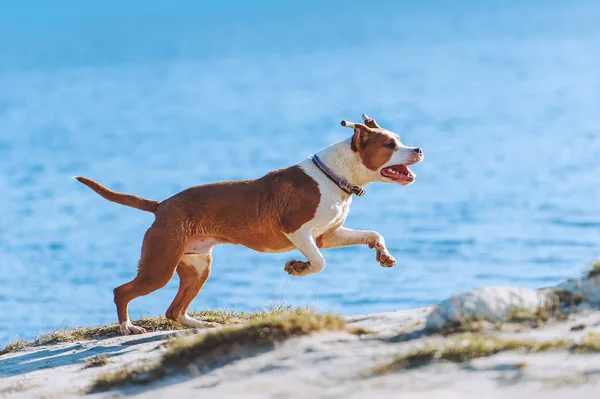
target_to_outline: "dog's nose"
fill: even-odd
[[[422,155],[423,153],[422,149],[420,148],[415,148],[413,151],[418,154]]]

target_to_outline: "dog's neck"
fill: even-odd
[[[346,179],[350,184],[358,186],[364,186],[374,181],[376,173],[365,167],[361,159],[359,154],[351,149],[351,138],[335,143],[315,153],[327,167],[340,177]]]

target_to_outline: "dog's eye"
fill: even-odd
[[[396,143],[393,141],[384,145],[387,148],[394,149],[395,151],[396,147]]]

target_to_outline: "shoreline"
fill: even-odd
[[[523,396],[553,398],[572,392],[583,398],[594,397],[600,388],[600,371],[596,366],[600,360],[600,275],[590,273],[587,277],[536,290],[513,287],[487,287],[452,297],[435,306],[374,314],[340,317],[348,328],[316,330],[274,341],[272,346],[258,347],[251,342],[231,342],[227,352],[212,356],[209,363],[202,355],[156,379],[132,380],[126,384],[88,393],[92,385],[104,376],[159,364],[177,340],[201,340],[221,329],[221,338],[228,331],[238,331],[263,317],[257,314],[255,319],[235,320],[234,327],[200,330],[158,331],[141,335],[109,337],[28,347],[0,356],[0,397],[113,397],[117,395],[139,395],[154,397],[216,394],[222,397],[237,397],[241,391],[248,397],[371,397],[456,397],[466,398]],[[286,320],[290,310],[269,316],[278,320]]]

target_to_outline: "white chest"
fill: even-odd
[[[315,238],[337,226],[342,225],[346,218],[349,212],[352,200],[352,196],[347,195],[318,170],[313,169],[309,164],[305,170],[316,180],[319,186],[320,196],[320,201],[317,209],[314,218],[308,222],[306,227],[312,230],[312,234]]]
[[[344,200],[333,201],[323,198],[318,208],[311,227],[313,237],[317,237],[337,226],[341,226],[346,219],[349,212],[351,201],[351,197],[348,197],[348,199]]]

